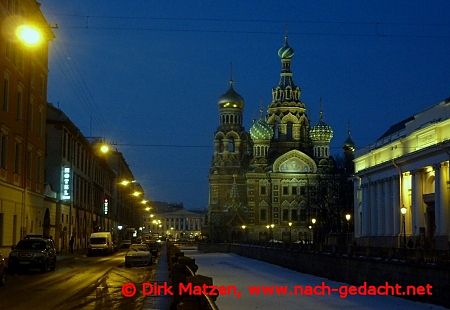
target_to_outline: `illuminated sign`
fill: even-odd
[[[69,167],[63,167],[62,170],[62,181],[61,188],[62,186],[61,196],[61,200],[71,200],[71,168]]]
[[[108,213],[108,207],[109,203],[107,198],[105,198],[104,201],[103,205],[104,209],[104,214],[107,215]]]

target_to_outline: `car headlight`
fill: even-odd
[[[10,255],[10,257],[17,257],[18,255],[18,253],[16,252],[11,252]]]
[[[34,255],[32,256],[39,258],[43,257],[46,255],[43,253],[34,253]]]

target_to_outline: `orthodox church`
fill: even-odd
[[[220,123],[214,135],[214,152],[209,174],[209,199],[206,232],[213,241],[254,240],[266,241],[272,239],[276,240],[308,242],[314,238],[320,238],[319,232],[323,234],[341,229],[343,225],[342,217],[345,211],[352,213],[352,192],[351,181],[349,191],[347,178],[352,172],[352,163],[355,146],[349,134],[343,146],[344,154],[341,165],[337,164],[330,154],[330,142],[333,137],[333,130],[325,121],[321,110],[317,124],[311,127],[305,103],[301,99],[301,89],[294,82],[291,67],[294,51],[285,36],[284,44],[277,52],[282,63],[279,84],[272,88],[272,99],[268,107],[266,116],[261,112],[259,120],[254,120],[248,133],[243,126],[244,99],[237,93],[231,80],[228,90],[218,100],[219,117]]]

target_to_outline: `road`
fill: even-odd
[[[124,268],[124,251],[109,256],[99,257],[74,256],[58,261],[56,271],[44,273],[31,270],[20,274],[8,275],[6,287],[0,287],[0,309],[124,309],[141,309],[144,301],[142,295],[135,298],[122,298],[121,287],[124,283],[131,282],[138,283],[150,281],[154,278],[155,260],[153,266]]]

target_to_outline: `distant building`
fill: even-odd
[[[46,116],[48,64],[48,43],[55,37],[40,9],[40,4],[33,0],[22,1],[0,1],[0,18],[1,22],[0,45],[0,171],[0,251],[7,251],[27,234],[51,234],[50,215],[51,201],[46,201],[44,197],[45,120]],[[36,46],[27,46],[18,40],[15,34],[16,28],[24,23],[31,24],[38,26],[43,38],[42,42]]]
[[[236,92],[232,80],[227,92],[219,98],[218,105],[220,123],[214,135],[214,152],[209,175],[209,195],[207,228],[211,239],[217,241],[244,239],[263,240],[273,239],[310,240],[314,229],[317,238],[323,239],[326,234],[342,231],[342,224],[345,212],[351,211],[353,201],[344,201],[346,181],[344,167],[339,170],[330,152],[330,142],[333,137],[333,129],[325,122],[322,110],[316,124],[311,127],[306,105],[300,98],[301,90],[293,81],[291,67],[294,50],[288,45],[287,36],[284,44],[278,51],[281,63],[280,81],[272,90],[272,99],[265,114],[261,113],[260,119],[254,121],[248,133],[243,126],[244,99]],[[351,161],[354,145],[349,136],[346,150],[349,154],[345,158]],[[351,166],[351,162],[342,165],[346,167]]]
[[[148,217],[146,221],[146,227],[152,232],[157,232],[163,235],[168,235],[177,239],[189,239],[201,236],[202,224],[205,215],[201,212],[194,212],[182,209],[174,211],[155,214],[155,217]],[[154,223],[158,218],[161,222],[161,224]]]
[[[360,245],[379,247],[403,247],[406,234],[408,247],[449,249],[450,235],[449,231],[450,223],[449,209],[450,205],[450,184],[449,169],[450,147],[450,98],[430,108],[393,125],[374,143],[356,153],[355,170],[356,175],[354,191],[355,207],[355,238]],[[401,208],[407,213],[402,215]]]

